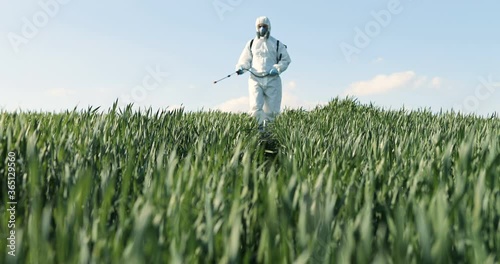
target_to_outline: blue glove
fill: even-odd
[[[244,73],[244,69],[241,67],[236,71],[237,75],[240,75]]]
[[[270,76],[275,76],[279,74],[279,72],[274,68],[270,70],[269,73]]]

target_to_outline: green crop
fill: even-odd
[[[310,111],[286,110],[273,123],[264,139],[259,134],[254,120],[246,115],[217,112],[151,111],[133,111],[131,105],[121,110],[116,106],[105,112],[94,109],[61,113],[40,113],[34,112],[0,113],[0,211],[7,212],[7,161],[9,152],[16,153],[16,258],[7,254],[9,249],[1,243],[0,263],[352,263],[500,263],[500,120],[497,116],[481,117],[451,113],[434,114],[429,111],[385,110],[351,100],[334,99],[327,105]],[[1,242],[8,238],[7,215],[2,212],[0,230]]]

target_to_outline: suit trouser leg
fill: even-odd
[[[249,114],[254,117],[255,117],[258,122],[259,125],[263,123],[266,117],[266,115],[263,110],[264,104],[264,91],[262,86],[255,78],[251,77],[250,77],[248,82],[249,88],[249,103],[250,107]]]
[[[269,121],[273,121],[280,112],[282,97],[282,85],[281,78],[278,76],[274,77],[270,77],[268,84],[263,90],[264,96],[264,110],[265,118],[269,120]]]

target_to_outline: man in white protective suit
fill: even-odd
[[[249,114],[257,119],[259,126],[259,130],[263,131],[267,122],[273,121],[280,111],[282,96],[282,84],[280,76],[288,67],[291,61],[285,45],[270,35],[271,31],[271,25],[270,21],[267,17],[263,16],[256,19],[256,32],[257,36],[253,39],[248,41],[240,56],[239,60],[236,66],[237,74],[240,75],[247,71],[251,72],[248,83],[249,87],[249,101],[250,107]]]

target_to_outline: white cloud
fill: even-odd
[[[422,88],[438,88],[442,87],[444,81],[443,78],[437,77],[430,78],[426,76],[419,76],[413,71],[407,71],[385,75],[376,75],[372,80],[354,82],[344,91],[344,95],[365,96],[367,95],[382,94],[399,89],[409,88],[413,88],[417,89]]]
[[[442,86],[443,80],[442,78],[438,77],[434,77],[431,82],[431,83],[434,89],[435,88],[440,88]]]
[[[416,74],[412,71],[408,71],[404,72],[396,73],[389,75],[376,75],[373,79],[366,81],[361,81],[353,83],[348,88],[344,93],[346,95],[365,96],[363,95],[379,94],[383,93],[400,88],[408,84],[415,79]]]
[[[296,87],[296,82],[294,81],[290,81],[286,87],[285,85],[285,89],[287,89],[287,88],[291,90],[294,90]]]
[[[374,64],[383,62],[385,60],[381,57],[379,57],[375,59],[371,62],[373,63],[374,63]]]
[[[415,80],[414,78],[412,88],[417,89],[424,86],[427,82],[428,84],[428,77],[426,76],[417,76],[419,77],[415,77]]]
[[[311,109],[318,104],[316,104],[315,103],[302,99],[293,92],[292,93],[293,90],[289,88],[284,90],[282,96],[282,108],[294,109],[298,108]]]
[[[170,111],[181,109],[186,107],[182,104],[174,104],[172,105],[168,105],[167,108]]]
[[[250,98],[243,96],[245,97],[242,97],[231,99],[221,104],[216,106],[215,108],[224,112],[244,112],[248,111],[249,99]]]
[[[47,94],[53,97],[68,97],[68,96],[76,94],[76,93],[74,90],[62,88],[56,88],[52,89],[46,90],[46,94]]]
[[[296,95],[297,87],[297,85],[295,81],[291,81],[286,84],[283,89],[282,100],[282,108],[294,109],[299,108],[310,109],[314,108],[317,104],[303,99]]]

